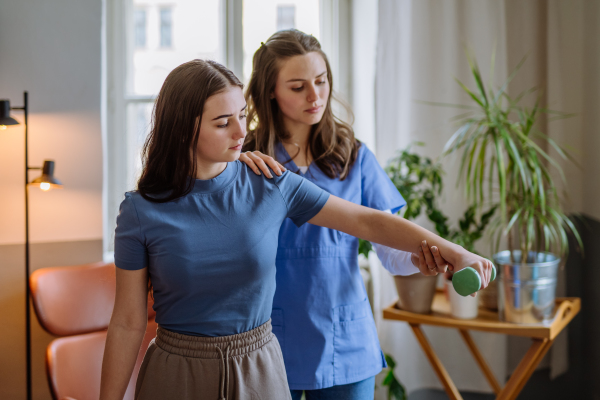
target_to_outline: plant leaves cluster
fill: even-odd
[[[400,151],[398,155],[389,161],[386,171],[391,180],[407,202],[404,213],[404,219],[414,219],[424,212],[430,221],[434,223],[435,229],[438,235],[462,246],[473,253],[475,242],[481,238],[486,227],[497,208],[493,207],[478,218],[476,214],[476,206],[470,206],[464,213],[458,224],[458,228],[451,228],[448,222],[450,218],[444,214],[437,204],[443,188],[443,169],[441,164],[427,157],[421,156],[411,151],[411,145],[407,149]],[[423,146],[422,142],[415,145]]]
[[[385,358],[389,369],[382,383],[382,386],[388,386],[387,400],[407,400],[406,391],[404,387],[397,378],[394,373],[394,368],[397,366],[394,360],[389,354],[385,354]]]
[[[399,152],[397,156],[391,159],[385,169],[389,177],[406,201],[406,206],[401,210],[405,219],[412,220],[424,213],[433,224],[438,235],[462,246],[471,252],[475,252],[474,245],[483,236],[485,229],[495,212],[497,207],[493,206],[478,218],[476,205],[470,206],[459,221],[458,228],[451,228],[449,224],[449,217],[444,214],[437,204],[443,188],[443,170],[441,164],[427,157],[422,156],[412,151],[412,146],[409,147]],[[372,247],[368,241],[359,240],[359,253],[367,256]],[[414,145],[423,146],[422,142]]]
[[[461,161],[459,180],[465,183],[466,198],[480,211],[486,204],[499,205],[500,212],[490,225],[490,233],[495,239],[494,251],[498,250],[500,238],[507,235],[510,252],[517,247],[521,250],[524,262],[530,251],[555,251],[562,256],[568,252],[567,232],[573,233],[582,248],[581,239],[572,221],[563,213],[552,172],[556,173],[565,182],[565,177],[560,165],[544,148],[551,148],[564,160],[573,160],[566,150],[537,128],[536,122],[540,115],[545,114],[551,119],[569,118],[573,115],[542,108],[539,90],[535,87],[524,91],[515,97],[508,96],[507,86],[524,63],[525,58],[520,62],[503,85],[495,92],[491,84],[485,87],[477,62],[467,53],[471,73],[477,89],[471,90],[459,80],[456,81],[474,102],[470,105],[452,105],[450,106],[469,110],[457,117],[460,125],[447,143],[444,151],[445,155],[459,152]],[[521,105],[523,97],[538,93],[532,108]],[[432,103],[439,105],[449,105],[440,103]]]

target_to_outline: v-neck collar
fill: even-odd
[[[287,168],[290,169],[294,172],[304,177],[311,169],[311,167],[313,163],[311,162],[307,167],[306,173],[303,173],[291,157],[281,142],[278,142],[277,145],[276,145],[280,153],[282,162],[285,162],[284,167],[286,163],[287,164],[293,168]]]

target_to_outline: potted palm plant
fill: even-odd
[[[499,303],[501,314],[505,320],[518,323],[536,323],[553,316],[557,270],[561,259],[568,251],[567,233],[572,233],[582,248],[581,239],[574,225],[562,210],[554,176],[565,180],[562,169],[556,158],[543,148],[553,148],[558,156],[566,160],[573,160],[564,148],[538,129],[536,122],[540,115],[548,115],[553,119],[571,116],[541,107],[539,94],[531,108],[521,105],[522,98],[539,93],[535,87],[514,97],[508,95],[507,86],[526,59],[523,59],[500,88],[494,92],[491,84],[486,88],[476,61],[467,53],[476,88],[472,90],[458,80],[459,84],[474,102],[469,106],[457,106],[469,110],[459,117],[460,125],[447,143],[444,151],[445,155],[458,153],[461,162],[459,178],[465,185],[466,196],[478,211],[491,205],[498,205],[498,210],[489,227],[489,232],[493,240],[494,258],[500,276]],[[498,252],[502,237],[506,240],[508,249]]]

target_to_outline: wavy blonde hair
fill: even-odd
[[[331,178],[345,179],[357,158],[360,142],[355,139],[353,130],[350,124],[343,121],[335,116],[332,109],[332,99],[337,100],[333,94],[333,82],[330,64],[317,39],[300,31],[294,29],[280,31],[272,35],[255,53],[253,59],[253,71],[245,95],[248,108],[247,121],[248,133],[244,146],[244,151],[252,151],[256,150],[275,158],[275,144],[290,139],[290,133],[286,131],[283,121],[283,117],[276,100],[270,97],[274,90],[282,62],[292,57],[313,52],[319,53],[324,59],[327,69],[327,78],[331,88],[323,116],[317,124],[313,125],[310,133],[308,150],[314,161],[323,172]],[[352,114],[348,105],[340,102],[351,118]],[[284,163],[292,160],[277,160]]]

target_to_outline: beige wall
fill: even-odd
[[[568,162],[561,161],[565,172],[567,185],[561,185],[567,195],[565,205],[568,211],[580,212],[600,221],[600,163],[597,155],[600,151],[600,78],[598,74],[600,67],[600,24],[598,23],[600,14],[600,2],[590,1],[563,2],[559,0],[554,0],[549,3],[547,19],[549,25],[547,30],[548,46],[546,53],[547,59],[547,79],[543,80],[547,88],[548,108],[574,113],[575,117],[547,124],[549,135],[558,142],[568,146],[578,165]]]
[[[0,98],[10,100],[12,106],[22,106],[23,91],[28,90],[30,99],[29,144],[30,166],[41,166],[44,159],[54,159],[56,163],[56,176],[64,183],[64,189],[43,193],[38,189],[31,189],[30,206],[30,237],[33,242],[49,242],[98,239],[102,237],[102,167],[101,106],[101,42],[102,0],[58,0],[54,1],[34,0],[3,0],[0,18]],[[24,243],[24,135],[23,124],[0,132],[0,244]],[[22,121],[22,113],[15,111],[12,115]],[[30,172],[30,179],[37,177],[40,172]]]
[[[32,241],[32,270],[45,266],[70,265],[102,260],[102,147],[101,124],[101,48],[102,0],[8,0],[1,3],[0,26],[0,98],[10,100],[12,106],[23,106],[22,94],[25,89],[29,92],[29,157],[31,166],[40,166],[44,159],[55,159],[56,175],[64,184],[64,189],[44,193],[35,188],[30,190],[30,237]],[[0,131],[0,312],[4,318],[0,330],[0,399],[24,399],[25,395],[24,224],[24,131],[22,125]],[[34,399],[50,399],[43,361],[45,348],[52,338],[39,327],[36,318],[32,313],[34,380]],[[13,116],[22,122],[22,113],[14,111]],[[38,171],[30,173],[30,179],[37,177]]]

